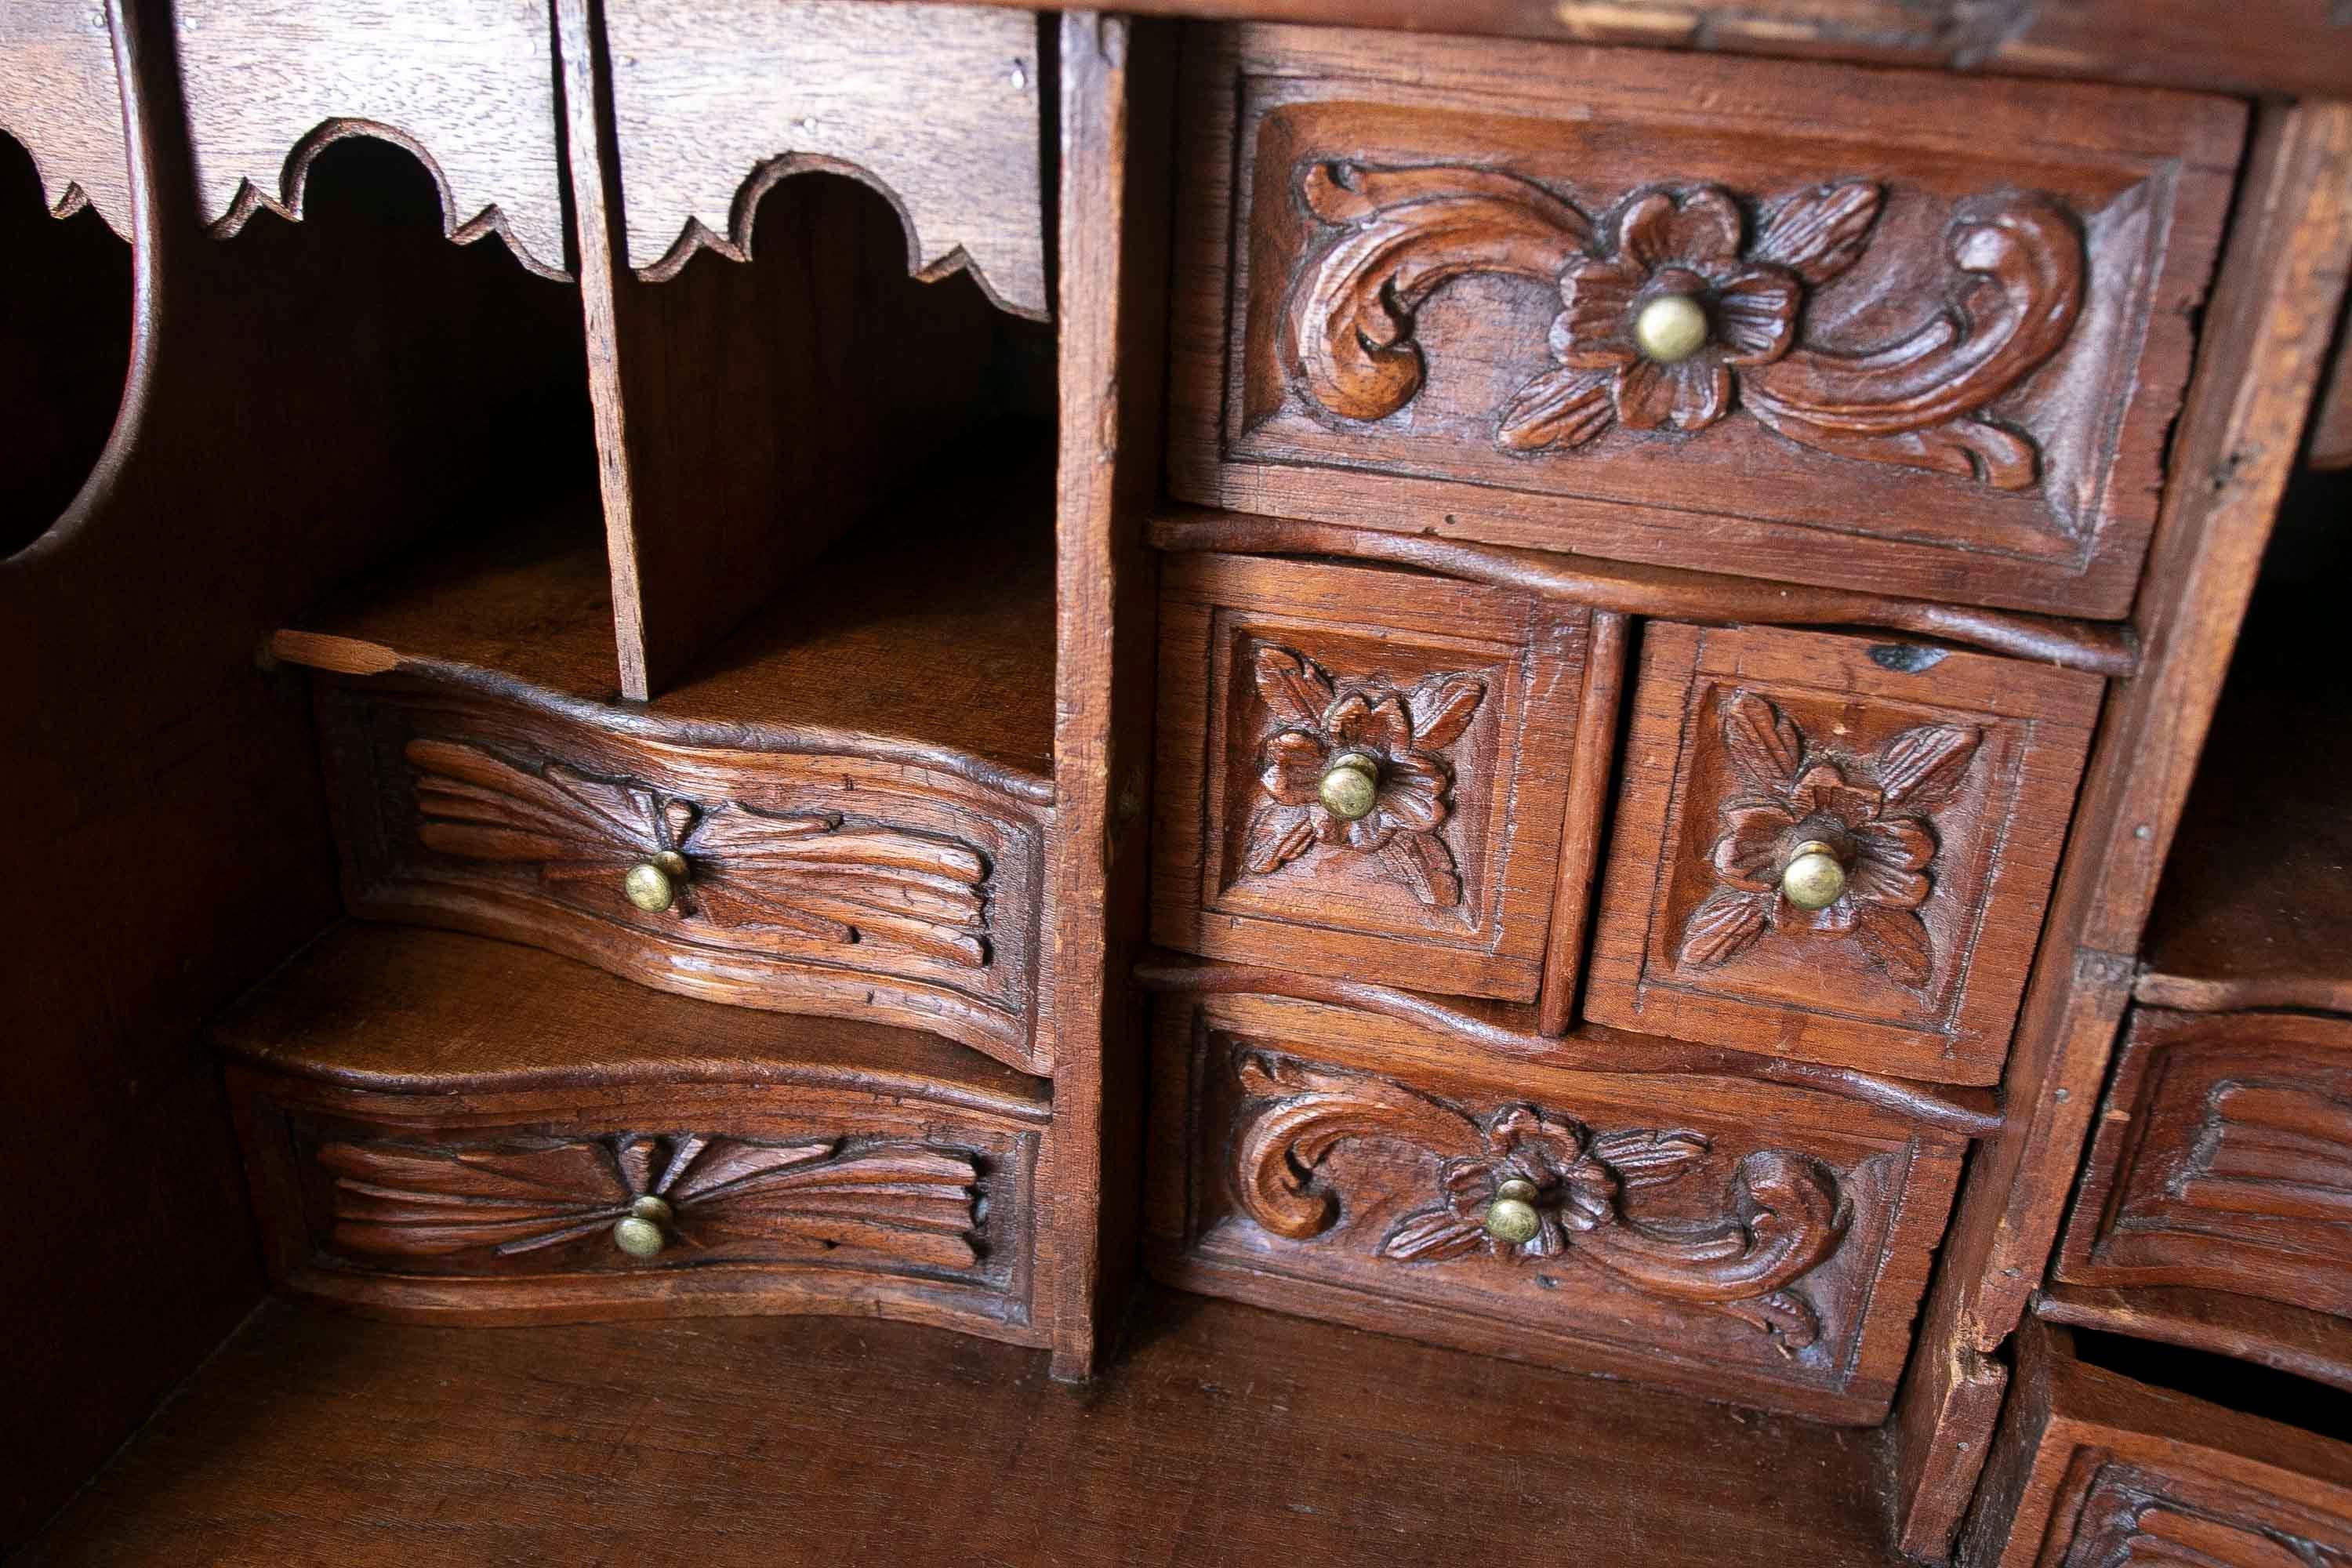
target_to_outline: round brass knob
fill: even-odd
[[[678,889],[688,879],[691,870],[683,854],[667,850],[631,867],[624,877],[623,890],[630,904],[651,914],[664,911],[674,906]]]
[[[1360,752],[1348,752],[1334,759],[1319,781],[1318,795],[1323,805],[1336,817],[1345,821],[1355,821],[1368,816],[1376,804],[1378,790],[1378,760]]]
[[[1706,313],[1698,300],[1687,295],[1668,293],[1654,298],[1642,307],[1635,319],[1633,333],[1638,350],[1650,361],[1671,364],[1695,355],[1707,342],[1709,330]]]
[[[1538,1193],[1533,1183],[1515,1178],[1497,1184],[1496,1196],[1485,1214],[1485,1226],[1492,1237],[1507,1245],[1520,1246],[1533,1240],[1540,1230],[1540,1217],[1534,1202]]]
[[[613,1228],[614,1240],[623,1252],[635,1258],[649,1258],[660,1253],[667,1243],[667,1226],[672,1216],[672,1206],[661,1197],[646,1194],[635,1198],[629,1214],[617,1220]]]
[[[1831,846],[1816,839],[1799,846],[1783,868],[1780,889],[1790,902],[1804,910],[1820,910],[1835,902],[1846,889],[1847,871]]]

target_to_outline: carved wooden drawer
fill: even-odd
[[[1589,862],[1590,844],[1562,846],[1563,813],[1573,770],[1606,766],[1606,738],[1576,733],[1591,617],[1518,594],[1388,571],[1205,554],[1168,562],[1162,580],[1153,929],[1160,942],[1212,956],[1456,994],[1531,1000],[1538,988],[1555,879]]]
[[[2244,130],[2238,104],[2182,94],[1952,79],[1826,66],[1258,26],[1218,30],[1191,76],[1175,351],[1171,484],[1183,498],[1237,509],[1935,597],[2111,617],[2126,612],[2157,507],[2164,450]]]
[[[2030,1320],[2018,1337],[2018,1373],[1961,1546],[1963,1568],[2319,1568],[2352,1560],[2352,1446],[2141,1382],[2076,1358],[2074,1338],[2064,1330]]]
[[[1741,1080],[1528,1069],[1507,1083],[1451,1068],[1440,1047],[1385,1037],[1397,1027],[1341,1011],[1245,995],[1161,1006],[1157,1026],[1148,1226],[1154,1270],[1174,1285],[1489,1353],[1621,1373],[1829,1420],[1870,1424],[1885,1415],[1965,1142],[1849,1101]]]
[[[2352,1021],[2305,1015],[2253,1013],[2203,1016],[2140,1008],[2128,1026],[2056,1268],[2062,1280],[2098,1286],[2177,1285],[2227,1290],[2352,1318]]]
[[[1647,627],[1585,1006],[1591,1019],[1627,1028],[1945,1082],[1997,1082],[2066,826],[2101,689],[2095,677],[1977,656],[1798,631]]]
[[[1048,1064],[1034,1010],[1041,807],[945,772],[855,755],[733,749],[719,731],[705,745],[620,709],[541,700],[516,701],[401,680],[320,683],[320,722],[351,908],[359,914],[437,925],[531,943],[683,994],[758,1007],[879,1020],[937,1032],[1030,1071]]]

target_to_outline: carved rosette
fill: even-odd
[[[1841,457],[1940,471],[2015,491],[2037,483],[2040,456],[2032,441],[1986,413],[2063,344],[2083,306],[2086,261],[2077,220],[2047,198],[2010,193],[1961,205],[1946,232],[1947,257],[1964,280],[1913,329],[1892,341],[1843,349],[1810,341],[1803,316],[1811,293],[1851,269],[1867,250],[1885,195],[1874,182],[1825,183],[1750,205],[1716,184],[1662,184],[1635,191],[1599,221],[1534,183],[1496,171],[1452,166],[1386,168],[1328,162],[1305,170],[1300,195],[1323,230],[1293,275],[1284,330],[1289,374],[1304,398],[1346,420],[1378,421],[1402,410],[1422,389],[1425,367],[1413,329],[1417,310],[1451,280],[1478,273],[1525,279],[1558,288],[1562,304],[1549,334],[1552,363],[1533,374],[1497,413],[1495,440],[1505,451],[1529,453],[1583,447],[1616,423],[1633,429],[1705,430],[1740,407],[1789,440]],[[1640,327],[1659,300],[1677,301],[1693,334],[1664,351]]]
[[[824,1253],[841,1247],[925,1267],[965,1269],[978,1261],[978,1169],[971,1154],[919,1144],[831,1141],[772,1143],[698,1134],[625,1135],[579,1140],[519,1140],[464,1148],[375,1141],[330,1142],[317,1150],[317,1163],[333,1177],[331,1244],[341,1252],[406,1259],[449,1258],[484,1262],[541,1251],[610,1232],[651,1196],[667,1206],[662,1238],[689,1258],[696,1250],[745,1246],[789,1253]]]
[[[1327,1156],[1347,1139],[1382,1140],[1442,1160],[1431,1204],[1397,1218],[1376,1247],[1378,1257],[1412,1266],[1472,1257],[1582,1260],[1646,1295],[1720,1313],[1750,1324],[1791,1352],[1815,1343],[1821,1330],[1815,1309],[1790,1287],[1833,1255],[1847,1228],[1833,1178],[1812,1161],[1789,1151],[1758,1150],[1740,1160],[1721,1217],[1704,1223],[1646,1224],[1626,1212],[1631,1194],[1683,1180],[1712,1145],[1696,1131],[1651,1129],[1601,1132],[1527,1104],[1507,1105],[1481,1119],[1391,1081],[1252,1052],[1234,1069],[1246,1103],[1234,1147],[1234,1184],[1243,1208],[1259,1226],[1290,1239],[1310,1239],[1334,1225],[1347,1196],[1331,1189],[1321,1173]],[[1526,1242],[1500,1240],[1487,1229],[1487,1212],[1505,1182],[1532,1186],[1538,1226]]]
[[[767,929],[833,944],[874,942],[946,963],[977,969],[988,965],[988,862],[979,849],[954,840],[878,825],[855,825],[834,813],[768,813],[731,801],[709,805],[633,781],[597,776],[553,761],[530,767],[469,742],[417,738],[405,750],[415,769],[420,841],[434,851],[475,859],[532,864],[550,885],[599,884],[617,889],[632,864],[670,853],[683,858],[690,870],[665,919],[726,931]]]
[[[1852,942],[1874,963],[1907,987],[1925,986],[1935,970],[1932,936],[1918,912],[1931,892],[1938,840],[1929,813],[1952,796],[1966,778],[1982,739],[1979,730],[1942,723],[1904,731],[1867,758],[1820,749],[1770,701],[1738,691],[1722,705],[1720,741],[1736,782],[1717,807],[1720,828],[1708,861],[1720,886],[1694,910],[1680,933],[1675,961],[1678,969],[1703,970],[1726,964],[1775,929]],[[1802,908],[1786,894],[1780,878],[1797,849],[1823,845],[1843,868],[1843,891],[1822,908]]]
[[[1339,688],[1314,661],[1296,650],[1262,644],[1253,658],[1255,686],[1275,725],[1263,742],[1259,803],[1247,826],[1244,865],[1254,874],[1267,875],[1315,848],[1373,857],[1384,871],[1427,907],[1451,907],[1462,901],[1461,878],[1440,830],[1448,814],[1454,766],[1444,753],[1463,737],[1485,697],[1485,682],[1467,676],[1436,676],[1407,692],[1375,684]],[[1342,758],[1361,762],[1376,781],[1369,811],[1345,819],[1328,805],[1320,786]]]

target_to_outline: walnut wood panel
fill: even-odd
[[[1493,1353],[1613,1373],[1832,1420],[1870,1424],[1885,1413],[1964,1142],[1887,1118],[1753,1084],[1531,1071],[1503,1080],[1390,1067],[1391,1054],[1341,1047],[1346,1029],[1286,1033],[1296,1014],[1242,997],[1161,1010],[1156,1043],[1150,1229],[1153,1268],[1170,1283]],[[1529,1183],[1538,1223],[1523,1244],[1490,1237],[1484,1217],[1506,1181]]]
[[[2194,1016],[2143,1007],[2132,1016],[2107,1093],[2056,1268],[2060,1279],[2087,1285],[2182,1285],[2230,1290],[2352,1317],[2352,1021],[2285,1014]]]
[[[1210,555],[1169,562],[1162,579],[1154,933],[1161,943],[1218,957],[1381,980],[1438,992],[1533,1000],[1539,985],[1556,879],[1582,879],[1594,847],[1560,840],[1571,775],[1606,765],[1607,726],[1582,737],[1578,719],[1591,626],[1590,613],[1511,592],[1356,568]],[[1344,818],[1320,798],[1320,781],[1347,757],[1370,758],[1377,792],[1368,812]]]
[[[810,0],[709,5],[683,0],[604,0],[601,16],[613,63],[612,99],[625,213],[625,264],[647,280],[674,275],[701,247],[743,261],[751,254],[753,209],[774,181],[811,168],[848,173],[879,188],[905,220],[908,271],[930,279],[967,268],[998,305],[1042,320],[1048,315],[1045,263],[1041,28],[1033,15],[944,5]]]
[[[1192,89],[1171,467],[1181,496],[1239,509],[2023,608],[2114,616],[2126,612],[2155,515],[2165,437],[2188,373],[2189,312],[2207,282],[2244,120],[2232,103],[2126,91],[1946,83],[1885,73],[1244,26],[1216,33]],[[1665,293],[1703,302],[1705,342],[1678,363],[1654,362],[1634,344],[1633,319]]]
[[[2020,1335],[2020,1380],[2002,1423],[1960,1553],[1965,1568],[2316,1568],[2352,1558],[2352,1448],[2300,1430],[2142,1384],[2075,1360],[2067,1331],[2031,1321]]]
[[[1804,633],[1652,625],[1646,636],[1585,1010],[1597,1022],[1941,1081],[1995,1082],[2032,952],[2101,684],[2088,677],[1982,658]],[[1825,908],[1803,909],[1780,886],[1796,851],[1824,843],[1842,868],[1843,890]]]
[[[761,1007],[875,1018],[939,1032],[1032,1071],[1050,1064],[1052,1037],[1039,1031],[1035,976],[1042,827],[1036,812],[919,770],[857,758],[678,747],[555,720],[515,705],[415,685],[320,684],[320,721],[351,906],[363,915],[421,921],[530,942],[677,993]],[[666,862],[667,906],[633,903],[626,879]]]
[[[646,1315],[824,1310],[904,1317],[1031,1343],[1031,1237],[1041,1104],[1028,1119],[986,1117],[906,1085],[887,1098],[819,1079],[789,1087],[718,1082],[446,1095],[378,1093],[232,1068],[231,1089],[272,1275],[282,1289],[390,1315],[501,1322]]]
[[[310,164],[321,149],[348,135],[372,135],[404,145],[430,170],[440,191],[444,230],[461,244],[498,233],[525,267],[548,277],[568,277],[552,39],[542,0],[339,0],[326,6],[301,0],[180,0],[172,7],[173,40],[184,78],[201,216],[217,235],[235,234],[260,209],[299,217]]]
[[[114,47],[106,11],[83,0],[14,0],[0,16],[0,130],[24,146],[32,156],[45,203],[54,216],[64,218],[87,206],[96,211],[116,236],[128,239],[132,232],[128,159]]]

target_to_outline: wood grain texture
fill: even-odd
[[[1599,847],[1606,816],[1611,773],[1605,749],[1597,741],[1575,752],[1560,840],[1562,861],[1556,880],[1538,1004],[1538,1027],[1548,1034],[1563,1034],[1574,1019],[1600,868]],[[1593,615],[1575,732],[1585,737],[1615,736],[1633,634],[1628,618],[1606,610]]]
[[[626,265],[647,280],[674,276],[699,247],[744,261],[753,253],[752,215],[773,182],[813,168],[848,174],[880,189],[904,221],[908,271],[929,280],[967,268],[999,306],[1043,321],[1048,312],[1040,137],[1048,121],[1040,97],[1046,80],[1038,21],[1029,14],[926,4],[859,5],[839,0],[709,5],[674,0],[604,0],[601,19],[613,62],[612,98],[625,208]]]
[[[2054,1568],[2068,1563],[2115,1564],[2211,1563],[2220,1568],[2292,1568],[2352,1552],[2352,1450],[2307,1432],[2140,1384],[2111,1371],[2076,1362],[2066,1330],[2030,1320],[2020,1336],[2020,1375],[1960,1555],[1968,1568]]]
[[[1155,940],[1212,956],[1370,978],[1430,990],[1533,1001],[1540,982],[1556,878],[1582,877],[1594,846],[1564,847],[1560,838],[1571,773],[1601,765],[1608,732],[1580,738],[1577,728],[1591,620],[1587,611],[1507,591],[1341,566],[1204,555],[1171,561],[1163,574],[1154,903]],[[1377,794],[1370,814],[1344,821],[1318,800],[1318,778],[1345,755],[1373,759]]]
[[[215,234],[235,234],[260,209],[299,217],[310,165],[321,149],[348,135],[370,135],[404,145],[427,168],[440,193],[444,232],[462,244],[498,233],[525,267],[548,278],[569,277],[551,28],[546,7],[533,0],[427,0],[393,5],[351,0],[325,8],[295,0],[189,0],[173,7],[173,43],[185,87],[200,212]]]
[[[1574,1451],[1613,1479],[1578,1497],[1568,1518],[1594,1561],[1637,1561],[1667,1541],[1723,1568],[1890,1568],[1873,1525],[1874,1441],[1854,1433],[1158,1291],[1136,1313],[1132,1351],[1083,1394],[1053,1384],[1033,1353],[903,1324],[839,1320],[517,1329],[492,1333],[375,1322],[268,1305],[26,1556],[37,1567],[201,1561],[231,1568],[310,1558],[365,1567],[677,1556],[720,1568],[838,1562],[845,1540],[882,1562],[1337,1563],[1398,1552],[1444,1558],[1487,1548],[1534,1560],[1554,1551],[1563,1525],[1555,1452]],[[971,1464],[974,1451],[1022,1455],[1017,1477]],[[1234,1455],[1284,1454],[1278,1477]],[[941,1506],[908,1508],[917,1485]]]
[[[2135,626],[2143,640],[2141,669],[2120,684],[2106,706],[2048,918],[2044,958],[2028,991],[2003,1087],[2013,1121],[1980,1152],[1963,1193],[1921,1335],[1921,1355],[1940,1363],[1959,1344],[1989,1352],[2015,1326],[2049,1257],[2128,989],[2136,950],[2309,405],[2352,253],[2352,113],[2330,105],[2269,112],[2260,125],[2231,238],[2203,330],[2207,349],[2191,384],[2171,468],[2184,480],[2168,489]],[[1983,1448],[1980,1435],[1905,1422],[1903,1543],[1914,1555],[1940,1556]]]
[[[116,236],[128,240],[132,231],[131,196],[115,49],[106,11],[79,0],[19,0],[0,16],[0,129],[31,153],[44,203],[54,216],[64,218],[89,205]]]
[[[2034,1296],[2034,1314],[2049,1321],[2238,1358],[2352,1392],[2352,1324],[2334,1313],[2223,1291],[2166,1286],[2119,1288],[2060,1283],[2047,1285]]]
[[[1872,1424],[1885,1414],[1963,1144],[1856,1107],[1735,1081],[1564,1073],[1523,1067],[1506,1078],[1402,1063],[1336,1032],[1290,1033],[1291,1012],[1248,997],[1217,997],[1157,1016],[1149,1256],[1157,1277],[1176,1285],[1506,1356],[1604,1371],[1833,1421]],[[1541,1229],[1521,1247],[1489,1240],[1483,1216],[1499,1182],[1531,1184]]]
[[[1727,1045],[1764,1042],[1775,1052],[1936,1081],[1996,1082],[2101,688],[2093,678],[1957,653],[1925,663],[1822,634],[1652,625],[1646,635],[1584,1011],[1597,1022]],[[1804,843],[1826,843],[1843,868],[1845,892],[1824,910],[1803,910],[1778,885],[1791,855]]]
[[[1171,483],[1181,498],[1244,510],[1966,602],[2113,618],[2126,609],[2158,504],[2165,437],[2189,364],[2188,311],[2204,294],[2243,120],[2223,101],[1934,81],[1892,74],[1301,29],[1241,27],[1214,33],[1194,78],[1181,273]],[[1669,367],[1643,358],[1629,337],[1634,309],[1663,291],[1705,300],[1711,345]],[[1791,106],[1838,103],[1833,129]]]
[[[2340,337],[2307,440],[2306,461],[2315,468],[2332,469],[2352,466],[2352,352]]]

